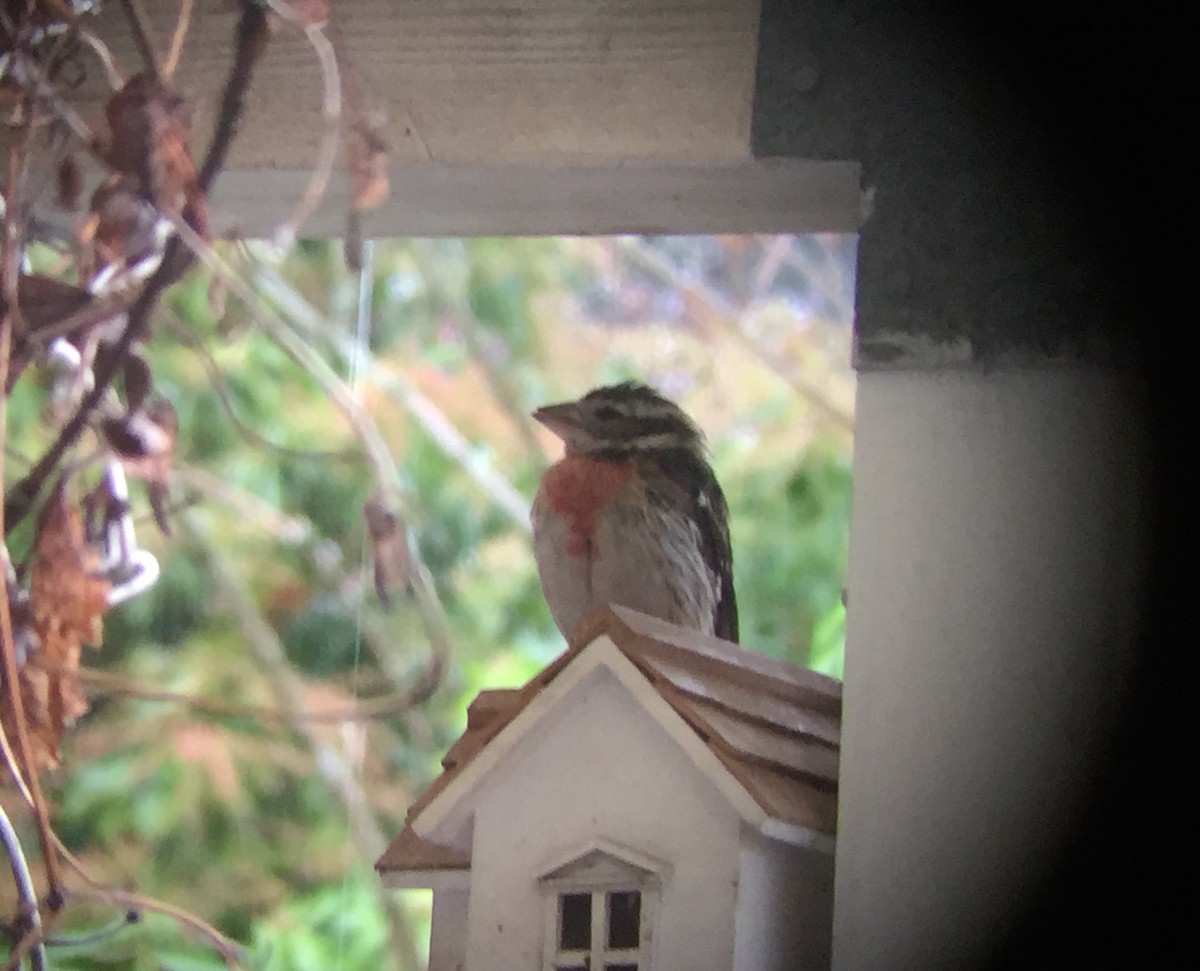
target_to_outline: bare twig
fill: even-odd
[[[161,263],[129,310],[126,325],[107,356],[93,372],[93,385],[48,450],[5,497],[5,536],[28,513],[37,496],[67,450],[75,444],[133,345],[143,336],[151,311],[164,290],[187,270],[191,263],[189,252],[174,236],[167,244]],[[199,189],[206,194],[223,164],[236,129],[246,91],[265,39],[265,18],[262,8],[252,0],[244,0],[237,32],[234,60],[225,88],[219,122],[198,177]]]
[[[161,82],[162,78],[156,47],[149,22],[139,0],[120,0],[124,9],[144,66],[144,70],[157,82]]]
[[[735,338],[771,371],[831,422],[852,433],[854,426],[854,417],[828,398],[822,390],[789,368],[781,368],[776,360],[749,335],[736,319],[745,309],[733,306],[706,287],[687,279],[668,261],[635,238],[629,237],[617,241],[623,250],[676,289],[690,293],[708,305],[714,317],[729,334]]]
[[[21,691],[6,579],[0,601],[0,651],[3,655],[4,685],[15,730],[20,765],[10,763],[9,768],[20,787],[28,793],[37,825],[49,891],[48,901],[51,912],[55,912],[61,904],[62,887],[57,858],[52,849],[49,816],[33,759],[24,704]],[[6,387],[16,302],[18,262],[15,256],[22,249],[19,230],[20,188],[23,172],[23,145],[14,145],[9,152],[7,180],[8,193],[3,223],[2,252],[0,256],[0,270],[9,308],[0,321],[0,388]],[[6,395],[0,401],[0,446],[7,440]],[[3,481],[3,449],[0,447],[0,481]],[[0,527],[6,527],[5,512],[0,509]],[[27,111],[26,137],[29,130],[29,115]],[[6,755],[11,753],[7,744],[3,747]]]
[[[175,704],[216,715],[295,723],[301,721],[314,724],[335,724],[366,721],[401,714],[426,700],[430,692],[429,683],[437,680],[423,674],[411,688],[371,698],[357,699],[353,705],[336,709],[312,711],[303,706],[295,709],[246,704],[201,697],[184,692],[167,691],[108,672],[81,666],[76,672],[81,680],[96,692],[147,701]],[[57,666],[45,665],[48,670],[55,670]]]
[[[56,87],[46,76],[37,62],[22,51],[12,51],[10,57],[9,74],[22,88],[25,93],[49,109],[50,113],[67,126],[83,144],[91,144],[93,140],[91,128],[76,111],[59,96]]]
[[[300,714],[303,709],[303,693],[298,679],[288,662],[279,637],[246,592],[244,584],[231,573],[218,553],[190,520],[184,516],[184,527],[201,552],[214,579],[216,590],[238,623],[270,684],[280,706],[291,713],[290,724],[294,731],[306,740],[313,754],[317,768],[326,784],[347,810],[350,827],[359,851],[367,862],[373,863],[385,846],[384,836],[355,775],[342,757],[315,732],[311,723]],[[409,967],[419,963],[410,928],[394,900],[381,891],[381,902],[385,908],[394,937],[395,953],[403,953]]]
[[[115,91],[124,86],[125,81],[108,47],[91,31],[81,26],[77,26],[76,30],[81,41],[94,52],[104,69],[106,81],[111,90]]]
[[[399,486],[399,471],[374,420],[330,365],[276,312],[267,310],[246,283],[202,240],[183,222],[175,221],[179,235],[208,266],[222,277],[233,293],[240,297],[257,323],[292,359],[320,384],[361,444],[364,457],[371,468],[378,488],[405,521],[412,521],[408,503]],[[409,549],[412,566],[410,585],[434,652],[444,658],[452,654],[448,622],[428,569],[413,549]]]
[[[135,911],[155,912],[170,917],[207,940],[220,955],[230,969],[240,969],[241,948],[203,920],[187,911],[156,899],[133,892],[113,888],[92,876],[80,860],[70,851],[56,834],[52,834],[57,852],[66,863],[91,889],[72,889],[69,896],[76,899],[89,899],[117,905],[128,912]]]
[[[480,366],[493,397],[516,428],[526,452],[546,462],[549,458],[527,408],[523,407],[503,368],[497,365],[484,342],[483,325],[464,300],[460,309],[459,319],[462,324],[461,332],[473,359]]]
[[[274,243],[281,248],[288,248],[325,193],[333,168],[338,146],[342,113],[341,98],[341,84],[338,59],[329,38],[324,34],[324,24],[307,22],[291,4],[277,0],[268,0],[271,9],[282,18],[301,28],[318,59],[323,85],[323,119],[325,128],[311,175],[300,198],[289,219],[278,228],[273,235]]]
[[[0,804],[0,839],[8,857],[18,897],[20,921],[24,935],[35,935],[40,938],[44,933],[34,884],[19,838],[7,814]],[[40,940],[30,944],[31,960],[35,971],[45,971],[45,953]]]
[[[257,496],[238,487],[226,478],[216,475],[198,467],[176,462],[172,469],[172,478],[204,497],[213,497],[228,505],[247,525],[258,526],[282,542],[290,544],[299,544],[311,539],[313,531],[308,521],[285,513]]]
[[[132,892],[104,886],[89,879],[95,889],[73,889],[70,893],[72,898],[100,901],[132,911],[159,913],[170,918],[207,940],[231,969],[241,969],[242,948],[199,917],[186,910],[156,899]]]
[[[140,920],[140,912],[135,909],[130,909],[115,916],[107,923],[90,931],[68,936],[64,935],[47,936],[44,943],[49,947],[78,947],[92,945],[116,936],[130,925]]]
[[[782,266],[791,250],[793,237],[785,235],[768,238],[764,253],[754,274],[749,297],[749,301],[764,299],[769,293]]]
[[[529,502],[492,468],[489,461],[470,443],[433,403],[400,375],[387,372],[368,359],[366,377],[406,411],[440,449],[465,471],[497,506],[521,530],[529,532]],[[284,313],[292,324],[303,327],[309,340],[326,339],[345,362],[351,362],[359,352],[357,345],[344,337],[291,287],[276,274],[262,265],[255,268],[255,282]]]
[[[302,459],[347,461],[360,458],[358,450],[349,448],[330,450],[293,448],[273,442],[245,423],[238,415],[231,399],[224,373],[205,344],[191,335],[181,320],[174,313],[170,312],[165,315],[169,328],[181,342],[197,353],[209,377],[210,384],[227,416],[240,436],[248,443],[267,451]]]
[[[223,93],[218,115],[218,124],[198,176],[198,182],[202,191],[208,193],[217,174],[224,164],[225,158],[242,117],[245,99],[255,67],[267,40],[265,9],[253,0],[241,0],[242,11],[236,33],[234,59]]]
[[[3,965],[0,965],[0,971],[16,971],[27,954],[42,954],[41,966],[44,970],[44,940],[50,920],[39,926],[31,928],[26,931],[10,951]]]
[[[168,54],[162,65],[162,76],[168,82],[172,79],[182,55],[183,47],[189,28],[193,4],[192,0],[181,0],[176,22]]]

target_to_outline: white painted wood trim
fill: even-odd
[[[395,870],[381,871],[380,876],[383,887],[392,889],[469,890],[471,881],[471,870],[433,870],[419,871],[413,870],[401,871]]]
[[[836,838],[809,828],[788,823],[768,817],[759,830],[762,835],[775,840],[799,847],[830,855],[835,854]]]
[[[559,852],[534,870],[539,881],[550,883],[555,882],[548,875],[596,851],[600,852],[651,874],[661,882],[668,882],[673,868],[671,864],[623,844],[602,837],[589,839],[574,845],[567,852]]]
[[[640,162],[597,164],[422,164],[393,168],[391,197],[381,208],[363,217],[365,236],[429,236],[663,234],[857,232],[862,222],[861,166],[857,162],[773,159],[707,164]],[[228,171],[220,176],[213,195],[213,223],[218,232],[233,230],[248,238],[269,237],[301,194],[309,174],[305,169]],[[337,177],[317,213],[301,230],[304,235],[341,237],[345,231],[346,186]]]

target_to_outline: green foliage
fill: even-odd
[[[814,454],[801,457],[794,465],[754,469],[745,474],[732,476],[725,488],[730,500],[733,544],[743,641],[765,652],[810,667],[820,658],[820,669],[840,675],[840,652],[844,620],[841,593],[845,575],[851,477],[845,457]]]
[[[350,671],[361,658],[361,638],[358,618],[340,600],[330,597],[321,597],[315,599],[292,619],[283,630],[283,640],[289,659],[300,671],[311,677],[322,678]]]
[[[353,391],[396,459],[410,535],[446,612],[452,651],[440,688],[418,709],[361,721],[313,721],[300,731],[292,718],[276,717],[278,672],[268,671],[212,574],[210,557],[218,557],[270,624],[288,660],[286,672],[310,710],[326,711],[408,687],[428,662],[432,642],[411,596],[396,590],[387,609],[374,596],[362,506],[375,487],[355,436],[318,381],[278,347],[235,300],[217,320],[207,273],[197,271],[171,290],[166,303],[184,330],[161,329],[147,348],[158,390],[174,402],[180,421],[173,500],[190,505],[185,527],[156,538],[138,492],[139,538],[162,560],[163,574],[152,590],[107,615],[104,647],[84,660],[156,690],[188,694],[227,706],[219,710],[92,692],[93,708],[69,737],[48,792],[63,839],[106,878],[192,910],[247,947],[246,967],[258,971],[408,968],[398,960],[371,860],[359,848],[332,757],[359,786],[385,838],[400,830],[407,803],[438,773],[442,755],[464,727],[466,704],[483,688],[521,685],[564,647],[543,600],[525,528],[449,452],[437,433],[374,379],[359,378]],[[702,320],[655,324],[644,311],[645,275],[634,286],[612,268],[622,261],[602,241],[477,239],[376,243],[369,344],[378,371],[403,376],[469,444],[474,458],[527,502],[557,446],[532,436],[527,413],[538,404],[627,377],[676,382],[689,390],[683,403],[706,428],[731,511],[737,589],[745,646],[840,675],[845,613],[841,604],[850,498],[849,435],[811,427],[814,412],[738,341]],[[98,945],[55,952],[55,968],[222,968],[206,943],[157,915]],[[339,374],[351,374],[332,337],[352,331],[358,283],[341,269],[340,247],[332,241],[301,241],[279,273],[331,322],[314,347]],[[42,397],[29,381],[8,402],[9,444],[32,457],[39,451]],[[429,895],[406,894],[400,906],[415,941],[428,937]],[[584,291],[615,302],[600,323],[586,323]],[[68,912],[64,924],[75,931],[104,922],[106,914]],[[849,371],[844,360],[829,368],[833,396],[846,391]],[[188,341],[201,340],[221,374],[217,382]],[[28,525],[9,540],[18,563],[29,544]],[[724,244],[714,240],[704,251],[709,270]],[[822,338],[834,345],[849,333],[840,324]],[[314,759],[312,737],[328,750]],[[251,435],[229,420],[230,407]]]

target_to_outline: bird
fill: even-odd
[[[532,416],[564,442],[564,457],[543,472],[531,509],[532,543],[538,574],[554,622],[569,642],[579,623],[598,608],[612,603],[737,643],[739,632],[726,499],[710,464],[705,437],[693,420],[675,403],[644,383],[629,381],[593,389],[576,400],[541,406]]]

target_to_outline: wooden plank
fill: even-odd
[[[759,0],[677,0],[669,5],[622,0],[357,0],[332,4],[345,47],[386,117],[384,132],[398,162],[611,161],[624,158],[730,160],[748,157],[757,43]],[[256,75],[231,163],[236,169],[305,168],[312,162],[323,130],[320,69],[312,47],[297,29],[288,27],[273,35]],[[200,145],[206,143],[230,60],[237,5],[224,0],[198,0],[175,86],[194,100]],[[129,73],[141,64],[120,4],[110,3],[90,23]],[[89,73],[70,99],[82,99],[85,117],[98,117],[107,92],[98,65],[85,57]],[[165,49],[173,29],[178,0],[144,0],[159,48]]]
[[[497,164],[398,166],[392,170],[392,195],[382,208],[366,215],[363,230],[369,236],[567,235],[572,234],[854,232],[860,227],[860,168],[856,163],[778,159],[727,164],[638,163],[601,165]],[[305,171],[227,171],[215,185],[213,219],[217,229],[235,228],[248,237],[268,235],[286,218],[309,176]],[[303,232],[309,235],[341,236],[344,230],[346,180],[338,178]]]
[[[797,736],[777,732],[753,722],[736,717],[719,707],[693,699],[680,700],[677,696],[672,702],[678,707],[683,707],[712,732],[718,745],[722,745],[740,758],[747,759],[789,772],[836,784],[838,778],[839,752],[821,743]]]
[[[642,660],[648,670],[668,681],[688,698],[710,703],[740,718],[770,726],[776,730],[818,740],[836,749],[840,742],[840,719],[808,708],[764,691],[759,687],[747,685],[722,675],[719,671],[708,669],[697,671],[681,658],[655,657]]]

